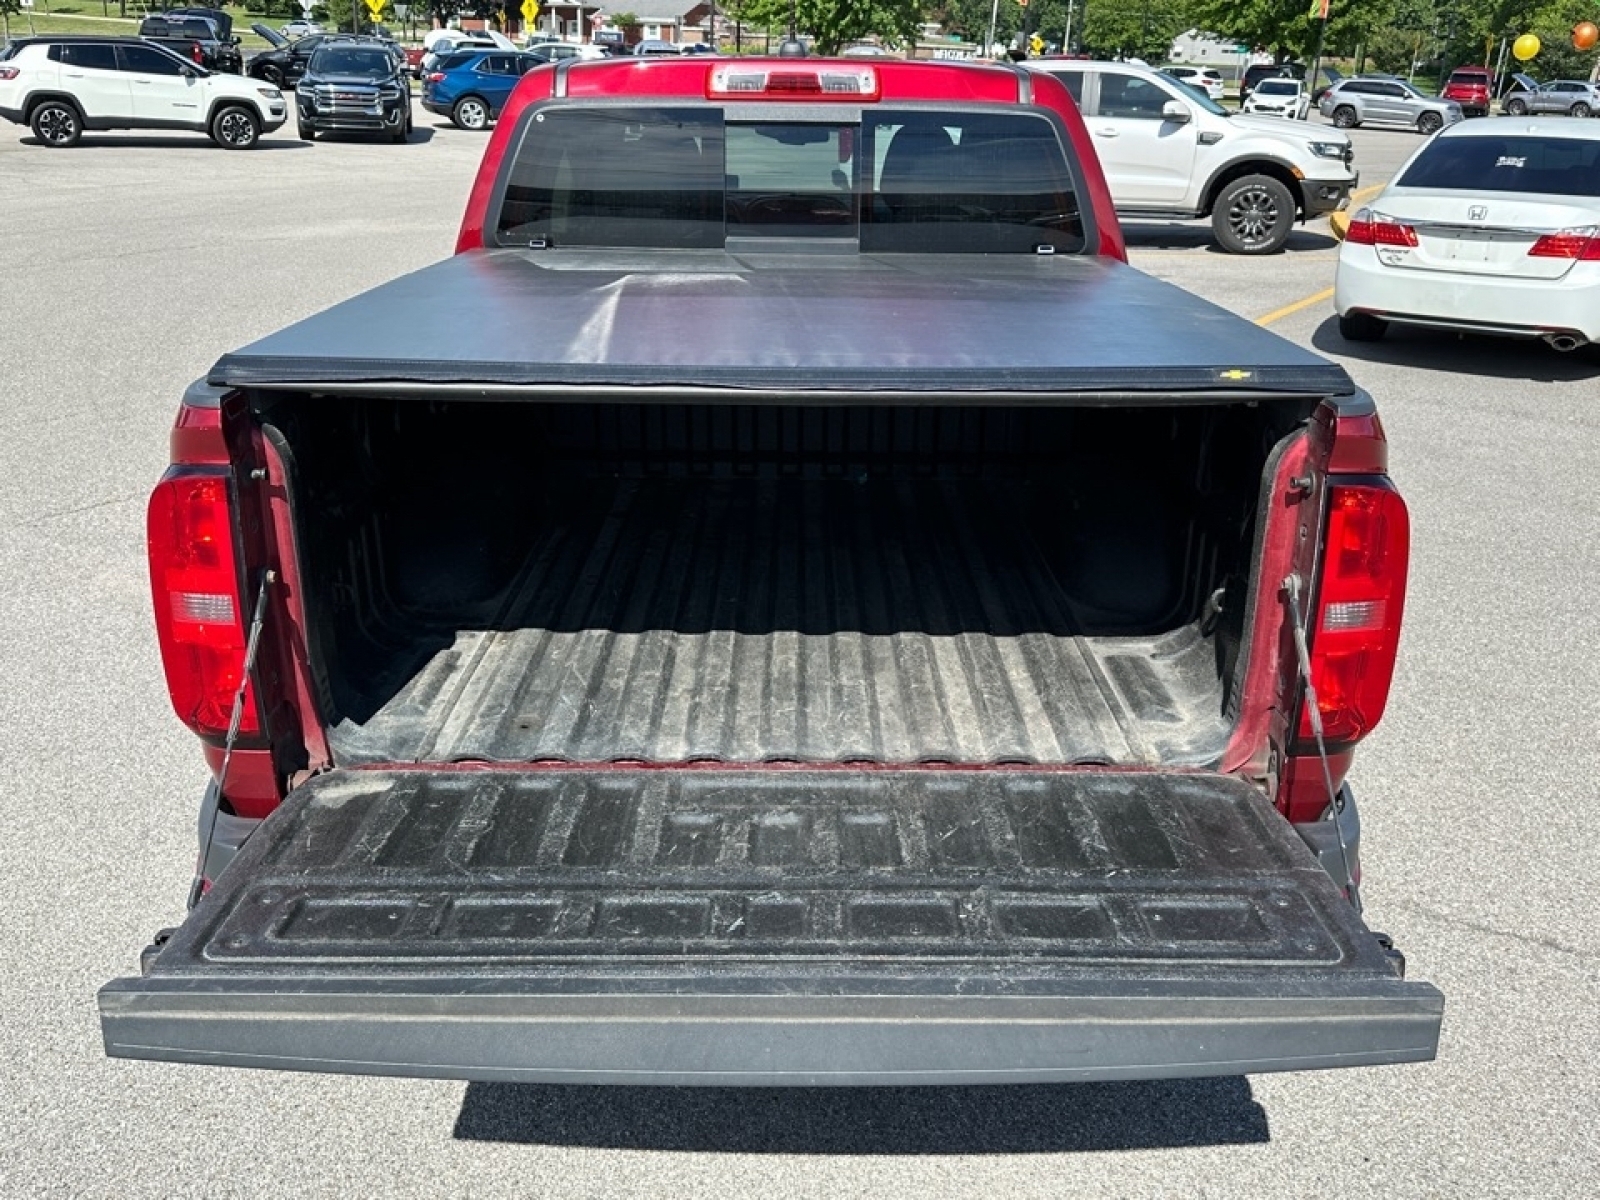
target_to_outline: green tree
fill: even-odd
[[[21,14],[23,10],[19,0],[0,0],[0,28],[3,28],[4,35],[9,39],[10,35],[10,20],[12,16]]]
[[[1310,0],[1192,0],[1191,13],[1195,26],[1272,54],[1276,61],[1310,57],[1318,42],[1320,20],[1312,16]],[[1324,47],[1329,51],[1353,48],[1367,30],[1387,22],[1395,0],[1331,0]]]
[[[1193,0],[1090,0],[1087,11],[1081,14],[1081,41],[1084,48],[1098,57],[1137,57],[1155,66],[1168,60],[1172,40],[1195,25]]]
[[[895,45],[914,43],[922,22],[921,0],[793,0],[792,7],[797,30],[812,39],[814,52],[824,55],[833,54],[851,43],[873,36]],[[787,30],[791,19],[791,0],[748,0],[738,8],[739,19],[750,25],[777,30]]]

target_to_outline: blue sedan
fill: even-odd
[[[491,49],[460,50],[442,60],[424,77],[421,102],[426,111],[449,117],[458,127],[469,130],[483,130],[496,120],[521,76],[535,67],[546,65],[547,60],[537,54]]]

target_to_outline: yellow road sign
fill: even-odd
[[[520,10],[525,21],[531,24],[537,17],[540,10],[539,4],[534,0],[524,0]]]
[[[378,20],[381,16],[389,0],[365,0],[365,3],[374,21]]]

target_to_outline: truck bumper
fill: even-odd
[[[106,1052],[117,1057],[314,1071],[485,1080],[638,1084],[849,1085],[1086,1081],[1199,1076],[1421,1061],[1435,1057],[1443,1000],[1433,987],[1407,980],[1294,831],[1247,782],[1203,773],[697,770],[690,772],[568,771],[339,771],[309,782],[267,819],[140,977],[111,981],[98,996]]]
[[[1301,179],[1300,184],[1304,214],[1308,217],[1342,209],[1348,205],[1350,193],[1356,189],[1359,183],[1359,174],[1353,174],[1350,179],[1339,180]]]

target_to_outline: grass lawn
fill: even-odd
[[[36,0],[30,32],[29,17],[26,11],[10,17],[11,37],[28,36],[31,32],[41,34],[133,35],[137,33],[142,10],[131,3],[127,8],[129,15],[126,19],[119,18],[119,4],[114,0],[104,4],[78,0]],[[270,18],[249,13],[241,6],[223,5],[223,9],[234,18],[234,35],[240,39],[241,48],[247,52],[269,48],[269,43],[251,31],[250,24],[258,22],[275,29],[290,20],[289,16],[279,12]],[[148,6],[154,11],[161,7],[159,2]]]

